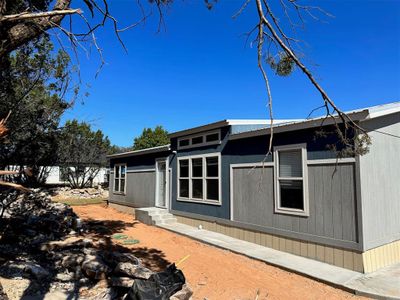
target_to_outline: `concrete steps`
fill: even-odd
[[[155,225],[174,224],[178,221],[177,220],[172,214],[168,213],[167,209],[158,208],[154,207],[150,207],[148,208],[139,208],[135,209],[135,215],[137,220],[148,225]]]

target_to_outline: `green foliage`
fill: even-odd
[[[133,147],[126,147],[114,145],[112,145],[109,149],[108,155],[109,154],[115,154],[119,153],[128,152],[133,150]]]
[[[142,133],[138,138],[137,136],[134,140],[133,150],[139,150],[153,147],[165,145],[169,144],[169,140],[168,133],[163,127],[159,125],[154,128],[154,130],[150,128],[144,128]]]
[[[1,61],[0,78],[0,118],[4,118],[11,110],[11,114],[7,122],[8,131],[7,135],[0,145],[0,159],[2,167],[9,165],[27,166],[32,168],[34,177],[26,178],[31,185],[43,183],[47,176],[47,170],[39,166],[52,166],[56,161],[58,128],[61,116],[70,106],[70,102],[64,99],[71,81],[72,71],[69,56],[62,51],[55,52],[48,36],[44,35],[34,41],[22,47]]]
[[[295,63],[291,57],[289,56],[284,52],[279,52],[278,56],[279,56],[278,60],[271,56],[267,57],[266,61],[270,66],[276,73],[277,75],[282,76],[288,76],[294,71]]]
[[[110,148],[110,142],[107,136],[104,136],[101,130],[93,131],[88,123],[75,120],[71,120],[66,122],[60,134],[58,146],[58,158],[59,164],[65,167],[67,171],[70,184],[75,188],[81,188],[90,185],[92,180],[98,173],[101,167],[106,166],[106,156]]]

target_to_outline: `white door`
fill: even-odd
[[[161,160],[156,162],[156,206],[159,207],[166,208],[167,204],[167,179],[166,166],[166,162],[165,160]]]

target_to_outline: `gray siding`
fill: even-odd
[[[109,188],[110,192],[109,201],[117,203],[124,204],[135,207],[150,207],[155,205],[155,174],[154,170],[149,172],[145,172],[127,173],[126,191],[126,195],[114,194],[113,191],[114,177],[111,173],[110,180],[110,186]]]
[[[339,241],[358,242],[357,233],[354,164],[327,165],[312,165],[308,166],[310,217],[301,217],[274,213],[274,196],[273,167],[258,168],[252,169],[248,167],[234,168],[232,181],[233,185],[233,220],[239,222],[277,229],[288,232],[300,233]]]
[[[365,121],[361,125],[368,130],[372,141],[369,153],[360,157],[360,176],[362,208],[362,228],[364,240],[364,248],[366,250],[400,239],[400,139],[371,130],[377,130],[395,135],[400,136],[400,113]]]

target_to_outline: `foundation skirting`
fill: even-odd
[[[317,244],[315,243],[292,239],[265,233],[230,226],[202,220],[175,215],[179,223],[197,227],[200,225],[204,229],[224,234],[232,237],[261,245],[277,250],[313,259],[333,265],[344,268],[363,273],[368,273],[373,272],[379,269],[396,263],[400,263],[400,240],[389,243],[376,248],[361,252]]]

